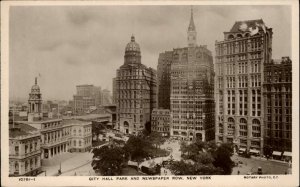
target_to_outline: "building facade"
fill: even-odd
[[[263,90],[263,82],[264,78],[263,74],[264,64],[270,61],[272,56],[272,28],[267,28],[262,20],[237,21],[229,32],[224,32],[224,41],[216,41],[215,46],[216,52],[215,65],[216,73],[215,84],[216,118],[215,128],[216,130],[216,142],[233,142],[237,148],[241,148],[251,152],[258,152],[262,153],[263,145],[263,137],[264,123],[263,119],[264,113]]]
[[[83,114],[88,112],[96,108],[100,105],[102,105],[102,94],[101,87],[97,87],[93,85],[79,85],[77,86],[76,87],[77,92],[73,97],[73,113],[76,114]]]
[[[281,61],[277,62],[273,61],[264,64],[264,78],[263,89],[264,111],[264,145],[270,146],[274,151],[283,152],[292,152],[292,62],[289,57],[282,57]]]
[[[77,120],[66,120],[63,122],[65,127],[71,127],[71,135],[69,139],[69,151],[72,152],[85,152],[91,149],[92,145],[92,122],[89,122]]]
[[[101,93],[102,98],[101,101],[102,99],[101,105],[104,106],[112,104],[112,96],[110,91],[106,89],[105,89],[103,90],[102,91],[102,95]]]
[[[214,98],[213,94],[214,90],[214,71],[212,53],[208,50],[206,46],[197,46],[197,34],[193,18],[193,12],[191,12],[191,18],[187,33],[187,39],[188,47],[173,49],[172,54],[168,52],[163,54],[169,59],[165,60],[167,69],[169,68],[169,63],[171,64],[170,75],[170,104],[171,116],[170,135],[186,141],[193,141],[197,139],[204,141],[213,140],[214,138]],[[162,92],[166,92],[163,89]]]
[[[130,42],[127,45],[125,49],[124,63],[117,71],[117,75],[115,81],[115,95],[117,111],[117,119],[118,127],[120,131],[126,134],[136,134],[147,126],[150,126],[150,118],[152,109],[156,106],[156,72],[153,68],[148,68],[141,63],[141,53],[140,49],[139,44],[135,42],[135,38],[133,35]]]
[[[167,51],[163,53],[158,54],[160,55],[159,56],[157,68],[157,86],[158,90],[157,94],[158,100],[157,98],[158,104],[158,108],[165,109],[170,109],[170,95],[171,75],[171,66],[173,58],[173,51]]]
[[[41,138],[41,153],[42,151],[41,158],[44,160],[50,159],[58,155],[64,154],[64,153],[68,152],[70,144],[69,140],[71,136],[71,127],[69,126],[64,126],[62,122],[62,119],[51,119],[49,120],[44,120],[35,124],[31,123],[30,125],[36,125],[40,126]]]
[[[170,110],[168,109],[153,109],[151,119],[152,117],[151,124],[151,132],[157,132],[161,133],[162,136],[170,136]]]
[[[18,124],[17,127],[11,128],[9,134],[9,176],[34,176],[38,175],[41,171],[41,159],[40,138],[40,134],[36,129],[25,124]]]

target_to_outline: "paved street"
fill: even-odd
[[[91,165],[90,165],[92,158],[92,153],[88,152],[84,152],[86,153],[68,153],[70,156],[70,158],[61,162],[61,169],[62,175],[72,175],[72,172],[80,171],[81,172],[89,171],[89,170],[87,166],[88,164],[91,169]],[[56,164],[51,165],[46,167],[44,165],[42,168],[43,171],[46,171],[46,176],[53,176],[57,175],[60,165],[59,158],[56,158]],[[44,175],[45,175],[45,173],[41,174]]]
[[[167,149],[167,150],[171,148],[171,154],[174,160],[178,160],[177,161],[181,160],[180,142],[176,140],[168,140],[170,141],[166,141],[161,147],[161,148],[166,149]]]
[[[258,167],[261,167],[262,169],[263,174],[285,174],[285,172],[289,172],[290,169],[289,168],[288,163],[285,163],[271,160],[267,160],[264,158],[258,158],[260,157],[254,158],[247,158],[241,157],[237,155],[233,155],[232,158],[233,161],[238,162],[236,161],[240,161],[244,164],[239,164],[239,166],[233,168],[232,176],[233,175],[237,175],[238,171],[240,171],[240,175],[245,175],[250,172],[253,173],[253,172],[257,172]]]

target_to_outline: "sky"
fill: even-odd
[[[76,85],[85,84],[92,84],[112,91],[112,80],[116,75],[116,71],[124,62],[125,47],[130,40],[131,35],[134,34],[136,41],[140,45],[143,64],[156,69],[159,53],[181,47],[187,47],[187,29],[190,18],[190,6],[174,6],[16,6],[10,8],[9,31],[9,90],[10,99],[27,99],[35,77],[38,77],[38,83],[41,89],[43,99],[71,100],[76,91]],[[229,31],[236,21],[262,19],[267,27],[273,28],[273,58],[278,59],[284,56],[291,56],[291,10],[289,6],[238,6],[225,5],[221,6],[193,6],[194,14],[194,20],[197,32],[197,44],[206,45],[215,55],[215,40],[222,41],[224,37],[223,32]]]

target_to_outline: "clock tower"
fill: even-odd
[[[39,86],[38,87],[37,80],[37,76],[35,79],[35,83],[32,87],[31,89],[31,93],[29,94],[28,105],[28,121],[34,121],[41,120],[42,118],[42,99]]]

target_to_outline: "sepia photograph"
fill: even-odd
[[[299,143],[299,114],[298,97],[299,49],[298,42],[299,28],[295,29],[295,21],[299,24],[297,1],[285,1],[260,1],[256,4],[234,4],[230,1],[211,4],[195,1],[180,3],[141,3],[128,1],[124,4],[105,2],[92,4],[88,1],[75,2],[59,1],[50,3],[18,1],[1,4],[1,44],[1,77],[1,172],[5,186],[56,185],[59,180],[71,182],[58,184],[65,186],[74,185],[129,185],[134,182],[150,186],[154,180],[161,186],[176,186],[177,181],[213,186],[219,177],[227,177],[215,184],[222,185],[235,178],[249,185],[255,182],[261,186],[269,183],[296,187],[299,183]],[[73,182],[80,178],[79,183]]]

